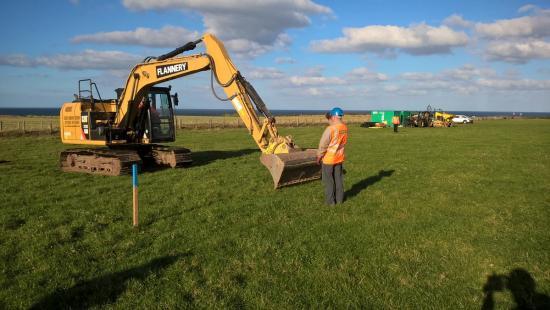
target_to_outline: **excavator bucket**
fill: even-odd
[[[316,163],[316,149],[308,149],[304,151],[296,151],[285,154],[262,154],[260,160],[265,167],[270,171],[274,182],[274,188],[276,189],[285,186],[293,185],[321,178],[321,166]]]

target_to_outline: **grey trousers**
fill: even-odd
[[[322,178],[325,188],[325,203],[329,205],[333,205],[338,203],[342,203],[344,199],[343,172],[343,168],[342,164],[331,165],[323,164],[322,167]]]

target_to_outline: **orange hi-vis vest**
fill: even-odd
[[[392,120],[392,123],[396,125],[399,125],[400,123],[400,117],[398,116],[394,116]]]
[[[325,154],[323,158],[323,164],[333,165],[343,163],[345,158],[344,151],[344,147],[347,141],[348,133],[347,135],[348,130],[346,125],[342,123],[329,126],[330,130],[330,140],[329,145]]]

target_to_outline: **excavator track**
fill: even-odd
[[[69,149],[61,152],[60,157],[60,166],[63,171],[70,172],[78,172],[101,175],[114,176],[130,174],[133,164],[137,164],[141,165],[142,162],[138,152],[130,150],[117,150],[106,148],[82,148],[80,149]]]
[[[148,166],[172,167],[172,168],[189,166],[192,162],[191,151],[187,148],[156,145],[143,145],[138,147],[102,148],[89,148],[69,149],[61,152],[60,157],[60,166],[63,171],[70,172],[77,172],[101,175],[114,176],[131,174],[132,164]]]
[[[153,145],[151,149],[151,155],[156,165],[161,166],[169,166],[172,168],[187,166],[192,163],[191,151],[189,149],[180,147],[173,147],[158,145]]]

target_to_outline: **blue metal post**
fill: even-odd
[[[132,168],[132,173],[133,193],[133,226],[136,227],[138,226],[138,165],[133,163]]]

